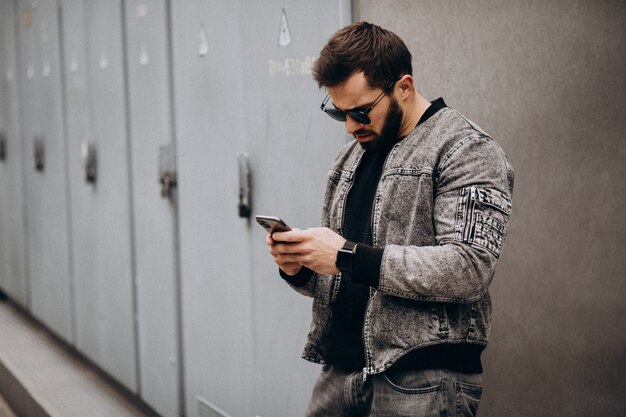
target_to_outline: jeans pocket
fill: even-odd
[[[445,407],[442,375],[440,371],[401,369],[391,369],[384,373],[376,380],[380,385],[374,389],[373,415],[390,415],[390,410],[394,410],[392,415],[402,417],[422,416],[427,417],[439,417],[444,414]]]
[[[483,386],[460,381],[455,381],[455,387],[456,393],[457,417],[475,417],[477,412],[482,393],[482,387]]]
[[[442,390],[442,384],[439,372],[435,371],[414,370],[410,369],[392,368],[383,373],[383,377],[388,386],[394,390],[402,393],[411,394],[425,394]]]

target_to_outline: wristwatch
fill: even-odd
[[[343,247],[339,249],[337,254],[336,265],[339,270],[343,273],[350,273],[352,270],[354,255],[356,252],[357,247],[357,243],[350,241],[346,241],[343,246]]]

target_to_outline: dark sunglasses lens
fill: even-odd
[[[324,109],[325,112],[332,118],[338,121],[345,121],[346,119],[345,113],[343,111],[336,109]]]
[[[369,124],[371,121],[368,115],[365,113],[361,111],[347,111],[348,114],[352,119],[361,124]]]

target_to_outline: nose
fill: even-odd
[[[364,126],[363,124],[358,122],[353,119],[348,115],[346,115],[346,118],[345,125],[347,133],[352,135],[353,134],[359,130],[361,130]]]

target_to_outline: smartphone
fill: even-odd
[[[273,216],[257,215],[255,220],[270,234],[277,232],[288,231],[292,230],[282,219]]]

